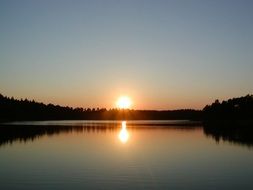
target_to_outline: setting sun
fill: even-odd
[[[117,107],[121,109],[129,109],[131,107],[132,103],[131,99],[130,98],[126,96],[124,96],[120,97],[117,101]]]

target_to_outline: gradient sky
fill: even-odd
[[[76,107],[115,107],[115,101],[121,95],[129,95],[133,100],[133,109],[157,109],[202,108],[216,99],[226,99],[230,97],[243,96],[253,92],[253,1],[248,0],[198,0],[150,1],[133,0],[69,1],[52,1],[0,0],[0,93],[7,96],[32,99],[39,101]]]

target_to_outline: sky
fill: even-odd
[[[224,99],[242,96],[253,93],[253,1],[249,0],[160,0],[100,0],[81,1],[61,0],[45,0],[41,1],[27,0],[0,0],[0,93],[9,97],[33,99],[37,101],[75,107],[100,107],[113,108],[119,95],[127,95],[133,100],[133,109],[174,109],[187,108],[202,109],[206,104],[210,104],[216,99]]]

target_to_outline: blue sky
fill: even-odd
[[[201,0],[197,1],[186,0],[162,1],[132,1],[112,0],[90,1],[13,1],[2,1],[0,3],[0,21],[1,25],[0,42],[0,89],[2,94],[19,98],[27,98],[45,102],[71,106],[96,107],[114,107],[116,99],[121,95],[129,95],[133,100],[133,108],[140,109],[159,109],[200,108],[218,98],[223,99],[253,93],[253,36],[253,1],[214,0],[210,1]]]

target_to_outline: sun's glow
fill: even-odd
[[[117,107],[121,109],[129,109],[131,107],[132,103],[131,99],[130,98],[126,96],[124,96],[120,97],[117,101]]]
[[[122,121],[122,124],[120,132],[118,136],[119,140],[123,143],[125,144],[127,142],[129,138],[129,134],[126,127],[126,121]]]

